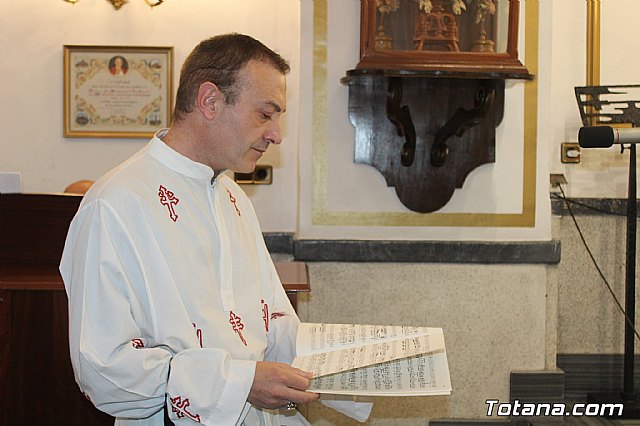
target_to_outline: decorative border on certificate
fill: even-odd
[[[173,47],[82,46],[74,45],[64,45],[64,137],[142,138],[150,138],[159,128],[169,127],[173,93],[172,87]]]

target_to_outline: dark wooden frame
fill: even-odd
[[[376,30],[376,0],[361,0],[360,61],[356,68],[361,69],[396,70],[419,71],[432,73],[436,76],[443,72],[457,74],[474,73],[482,73],[497,74],[503,78],[531,78],[528,71],[518,59],[518,25],[520,6],[520,0],[509,0],[509,11],[508,36],[506,53],[418,51],[395,50],[376,50],[375,44]]]

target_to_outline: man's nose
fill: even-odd
[[[267,140],[271,143],[276,144],[280,144],[282,141],[282,133],[281,128],[279,122],[275,122],[266,132],[263,138]]]

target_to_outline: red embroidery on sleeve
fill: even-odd
[[[275,312],[270,315],[271,320],[273,320],[282,317],[286,316],[286,314],[281,312]]]
[[[160,204],[167,206],[169,213],[170,218],[175,222],[177,221],[178,217],[173,206],[179,203],[179,199],[175,197],[174,193],[164,187],[165,186],[160,185],[158,195],[160,199]]]
[[[198,338],[200,347],[203,348],[203,344],[202,331],[199,327],[198,329],[196,323],[192,323],[193,326],[196,330],[196,335]]]
[[[172,408],[172,412],[175,413],[178,418],[183,418],[187,416],[192,420],[198,423],[201,423],[200,414],[192,414],[186,409],[190,406],[190,402],[188,398],[183,398],[178,396],[174,398],[170,398]]]
[[[232,326],[234,332],[236,332],[239,336],[244,345],[247,346],[247,343],[243,336],[242,331],[244,329],[244,325],[241,321],[241,317],[238,316],[231,311],[230,312],[230,317],[229,321]]]
[[[261,300],[262,306],[263,319],[265,326],[265,331],[268,332],[269,330],[269,313],[268,304],[265,303],[263,299]]]
[[[237,201],[236,199],[229,190],[226,191],[228,192],[230,199],[231,203],[233,204],[236,211],[239,217],[240,216],[241,216],[240,210],[238,208],[236,202]]]
[[[137,338],[131,340],[132,344],[133,347],[137,349],[144,348],[144,344],[142,340],[143,339]]]

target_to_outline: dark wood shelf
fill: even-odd
[[[417,70],[385,68],[387,69],[378,69],[358,68],[346,71],[346,76],[341,79],[341,83],[348,84],[352,79],[364,76],[406,77],[429,78],[445,78],[468,79],[517,79],[532,80],[535,76],[530,74],[526,68],[504,69],[499,69],[489,70],[485,67],[479,67],[475,69],[465,64],[464,68],[451,67],[447,68],[441,67],[440,68]]]

